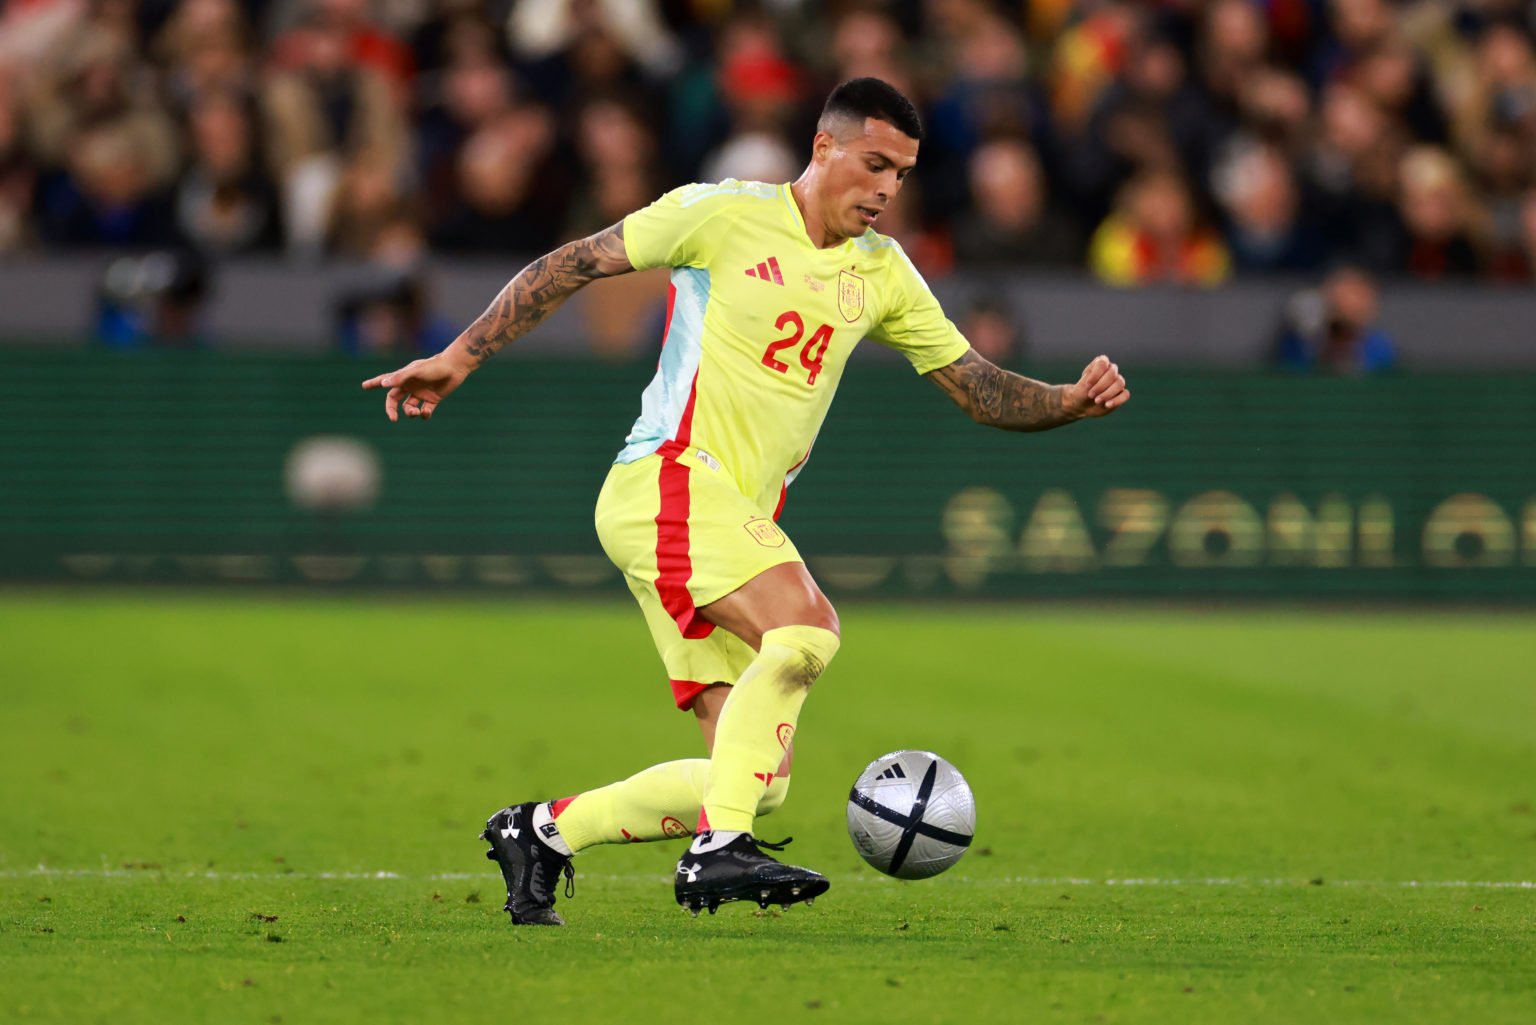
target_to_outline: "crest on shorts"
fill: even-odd
[[[786,722],[781,722],[777,728],[777,737],[782,747],[787,750],[792,742],[795,731],[795,727],[791,724]]]
[[[661,821],[661,829],[666,838],[679,838],[691,835],[691,831],[680,821],[676,817],[666,816]]]
[[[838,285],[838,301],[839,311],[846,321],[850,323],[856,322],[864,311],[864,279],[848,270],[843,270],[839,272]]]
[[[786,535],[775,523],[768,519],[759,517],[748,520],[744,526],[747,531],[760,546],[771,548],[780,548],[788,541]]]

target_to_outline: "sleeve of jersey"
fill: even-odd
[[[925,374],[948,365],[961,357],[971,347],[958,329],[947,317],[926,283],[901,253],[893,262],[891,274],[894,300],[882,321],[868,334],[871,339],[900,351],[909,360],[917,374]]]
[[[722,208],[725,197],[715,195],[719,187],[695,184],[674,189],[647,206],[626,216],[623,222],[626,253],[631,264],[637,271],[660,267],[698,266],[706,262],[714,243],[707,225]]]

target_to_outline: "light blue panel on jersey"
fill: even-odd
[[[619,463],[631,463],[656,451],[662,443],[675,437],[686,407],[694,379],[701,361],[704,318],[710,292],[710,275],[707,269],[680,266],[671,271],[671,282],[675,291],[670,320],[657,372],[642,395],[642,411],[625,440],[626,446],[615,459]]]

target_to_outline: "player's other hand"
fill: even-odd
[[[416,360],[393,372],[374,377],[363,382],[363,389],[388,389],[385,398],[385,411],[391,421],[398,421],[401,410],[409,418],[431,419],[439,403],[455,390],[468,375],[472,367],[451,355],[451,349],[426,359]]]
[[[1106,415],[1128,402],[1131,394],[1124,378],[1120,373],[1117,365],[1101,354],[1089,363],[1076,383],[1068,387],[1064,402],[1067,409],[1079,417],[1096,417]]]

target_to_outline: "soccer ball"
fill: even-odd
[[[959,771],[942,757],[927,751],[905,750],[887,754],[871,763],[854,783],[849,796],[847,822],[852,842],[862,858],[879,871],[903,879],[928,878],[946,870],[961,858],[972,841],[975,825],[975,805],[971,789]]]

